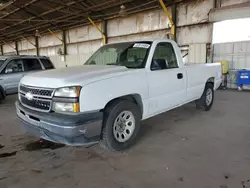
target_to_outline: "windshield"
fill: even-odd
[[[5,60],[0,60],[0,68],[2,66]]]
[[[110,65],[125,66],[128,68],[144,68],[146,63],[147,57],[151,46],[151,42],[128,42],[126,43],[121,43],[106,45],[102,47],[93,54],[85,64],[86,65]]]

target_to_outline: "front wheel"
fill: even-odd
[[[110,151],[122,151],[134,145],[137,139],[140,128],[140,124],[141,116],[140,108],[134,103],[132,101],[126,100],[118,100],[106,108],[104,114],[105,116],[103,124],[103,128],[101,138],[100,145],[104,148]]]
[[[209,83],[207,83],[205,87],[204,91],[201,98],[200,99],[196,101],[196,107],[199,109],[201,109],[205,111],[209,111],[211,108],[213,104],[214,98],[214,91],[213,84]]]

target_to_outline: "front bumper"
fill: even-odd
[[[30,133],[47,140],[58,143],[62,143],[68,145],[76,146],[81,145],[86,145],[98,142],[100,138],[102,126],[103,112],[98,112],[81,114],[73,115],[69,115],[54,113],[47,113],[35,111],[27,108],[23,106],[17,100],[16,107],[17,115],[20,120],[23,127]]]

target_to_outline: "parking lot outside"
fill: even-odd
[[[174,187],[207,188],[212,187],[225,188],[249,187],[248,181],[250,177],[250,149],[250,124],[249,109],[250,105],[248,92],[226,91],[218,91],[216,95],[216,99],[212,110],[208,112],[197,111],[194,104],[189,104],[174,110],[155,117],[142,122],[140,139],[134,147],[123,153],[113,153],[105,151],[98,145],[87,147],[71,147],[59,145],[45,146],[41,148],[33,147],[39,139],[28,134],[21,128],[16,117],[14,103],[16,96],[9,96],[0,106],[0,184],[0,188],[55,188],[88,187],[128,188],[137,187],[149,188],[154,187]]]

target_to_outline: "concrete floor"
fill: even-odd
[[[249,181],[250,177],[250,106],[249,93],[233,91],[218,91],[214,105],[210,112],[201,112],[196,110],[193,103],[142,122],[141,138],[135,147],[124,153],[110,153],[105,151],[97,145],[88,148],[76,147],[66,147],[28,151],[27,144],[39,140],[26,133],[20,128],[19,123],[15,115],[14,101],[16,96],[10,96],[0,107],[0,144],[4,146],[0,151],[0,181],[0,188],[75,188],[79,187],[98,188],[102,187],[115,188],[161,188],[165,187],[172,188],[180,187],[187,188],[239,188],[250,187]],[[12,156],[3,158],[4,153],[12,154]]]

